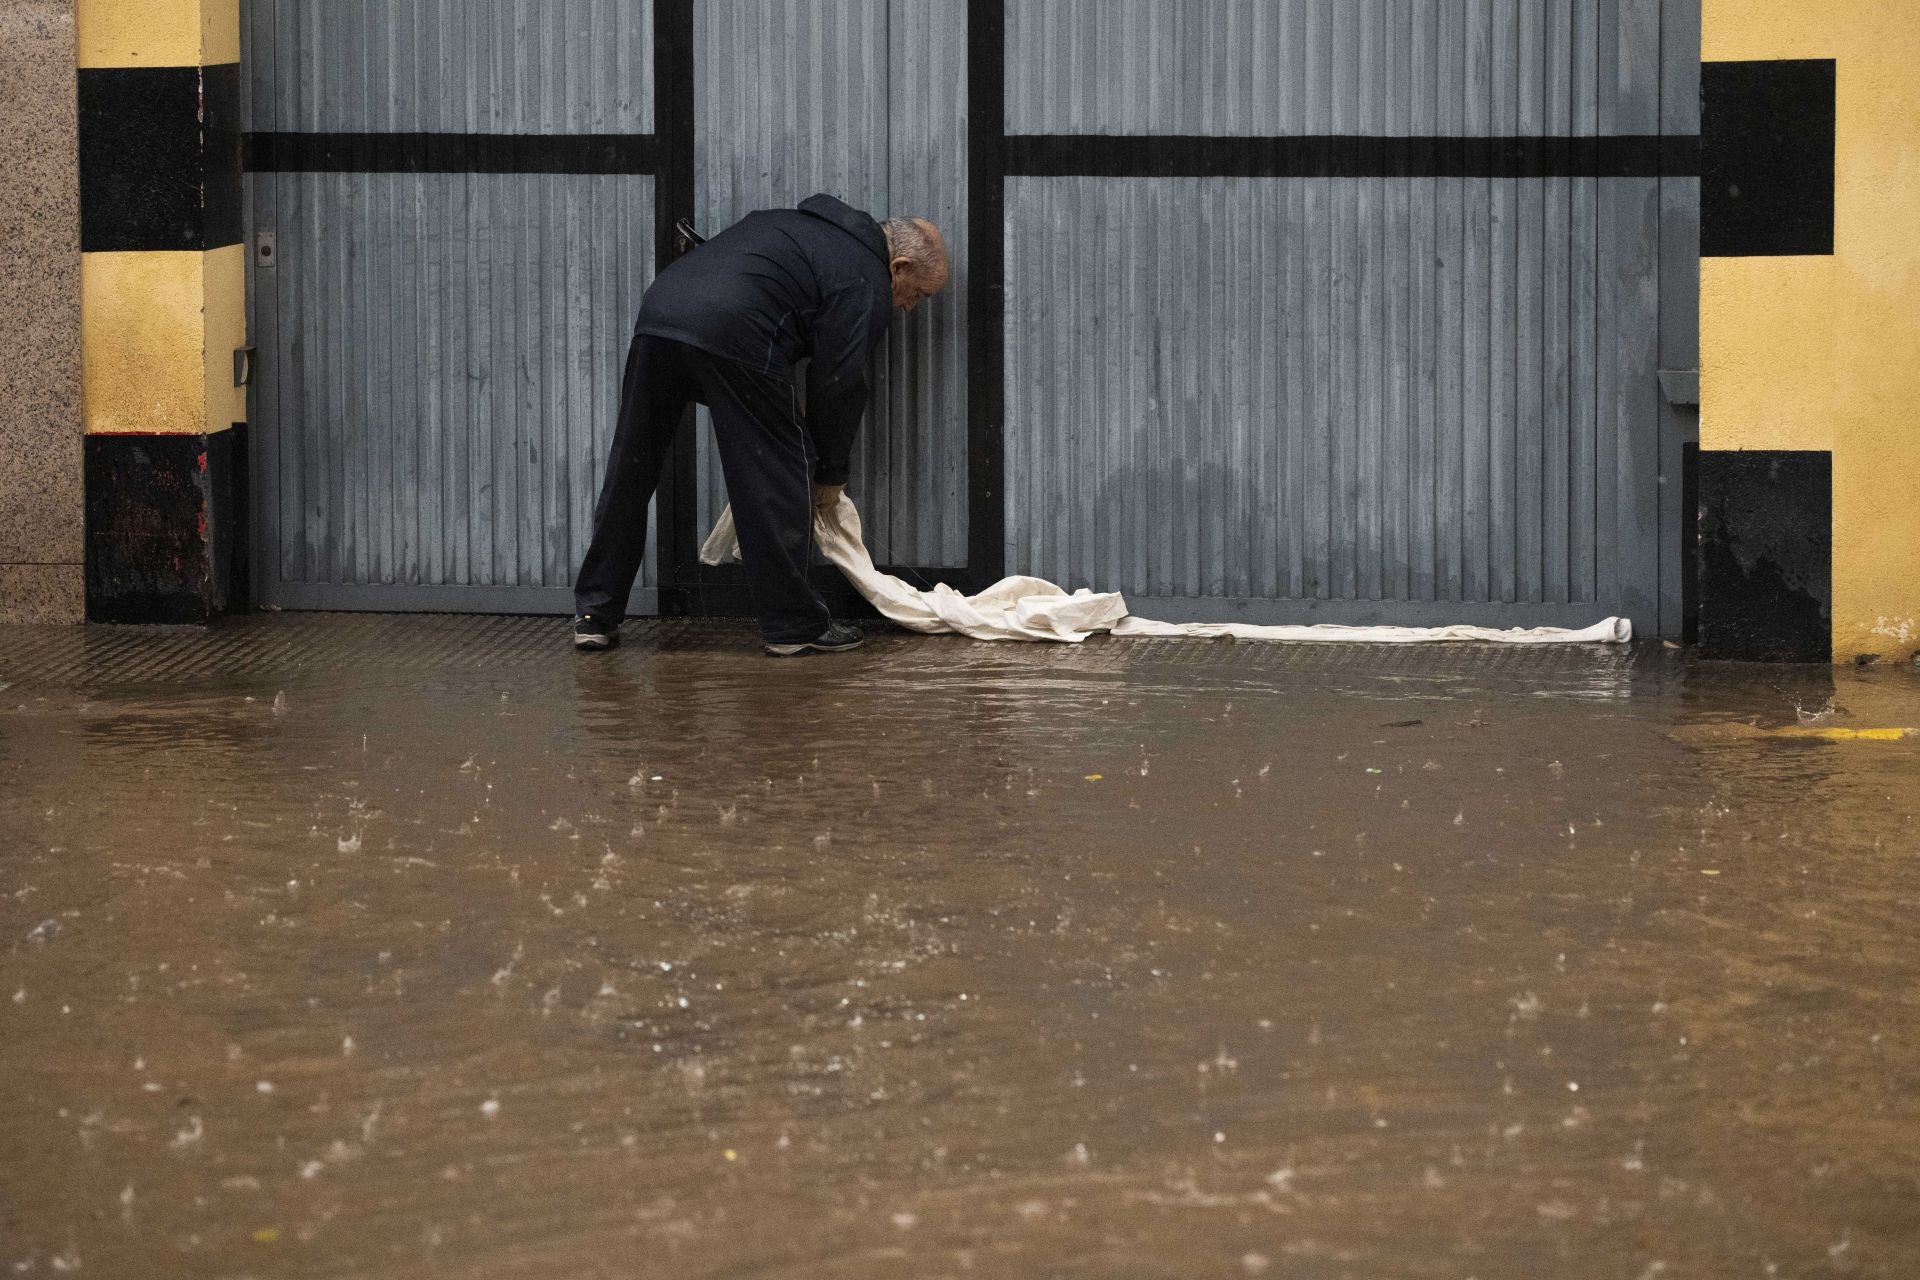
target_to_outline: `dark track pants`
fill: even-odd
[[[577,613],[620,617],[644,556],[647,508],[659,481],[665,453],[690,401],[709,405],[744,564],[767,642],[778,643],[815,639],[829,624],[828,608],[806,578],[813,550],[811,478],[815,456],[790,381],[771,377],[673,340],[643,334],[635,336],[627,360],[615,436],[595,514],[594,533],[574,586]]]

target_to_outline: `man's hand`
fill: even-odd
[[[818,511],[825,511],[837,507],[844,490],[844,485],[832,485],[814,484],[813,489],[813,506]]]

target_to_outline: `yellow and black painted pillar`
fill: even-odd
[[[1920,647],[1920,344],[1913,335],[1920,304],[1920,167],[1913,155],[1920,128],[1920,7],[1907,0],[1706,0],[1703,31],[1702,326],[1698,643],[1705,656],[1761,660],[1838,661],[1909,660]]]
[[[95,622],[203,622],[243,602],[246,596],[245,289],[242,209],[238,0],[77,0],[82,347],[85,439],[86,611]]]

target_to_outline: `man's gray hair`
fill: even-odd
[[[919,219],[904,217],[890,217],[881,225],[888,244],[890,256],[908,258],[917,266],[932,268],[944,265],[945,257],[938,243]]]

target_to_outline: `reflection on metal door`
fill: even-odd
[[[253,133],[251,320],[260,358],[252,411],[256,461],[256,589],[264,603],[297,608],[566,612],[608,449],[624,349],[654,259],[653,20],[648,0],[396,0],[385,4],[254,0],[245,23],[249,130]],[[632,602],[638,612],[654,607],[650,568]]]

